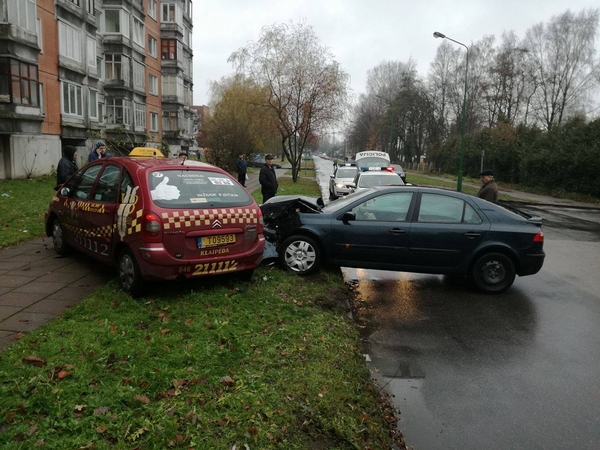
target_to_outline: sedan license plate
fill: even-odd
[[[197,241],[198,248],[204,248],[231,244],[236,242],[236,238],[235,234],[228,234],[224,235],[219,235],[199,237]]]

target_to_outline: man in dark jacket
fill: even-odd
[[[480,198],[496,203],[498,200],[498,187],[494,179],[494,175],[492,170],[487,169],[482,171],[479,175],[481,180],[482,185],[477,195]]]
[[[89,154],[88,158],[88,162],[92,162],[98,159],[107,158],[113,156],[108,153],[106,153],[106,147],[105,143],[101,140],[98,140],[94,145],[94,150]]]
[[[236,160],[236,169],[238,176],[238,181],[241,185],[245,187],[247,171],[247,163],[244,158],[244,154],[242,153],[241,152]]]
[[[75,146],[66,145],[63,150],[63,155],[59,162],[57,166],[57,186],[54,188],[57,190],[59,186],[60,186],[66,182],[68,178],[78,170],[75,160],[77,156],[77,150]]]
[[[261,192],[263,196],[263,204],[269,199],[275,196],[278,188],[278,184],[275,172],[275,170],[272,166],[273,155],[266,155],[265,160],[265,165],[261,169],[259,175],[259,182],[261,186]]]

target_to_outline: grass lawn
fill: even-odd
[[[359,335],[347,312],[352,298],[339,270],[324,271],[303,279],[268,264],[256,270],[251,282],[241,282],[234,274],[183,283],[156,283],[148,296],[134,299],[119,290],[116,280],[106,285],[45,326],[30,333],[0,353],[0,448],[7,449],[51,448],[186,449],[322,449],[391,448],[393,439],[400,442],[399,432],[394,432],[395,419],[372,382],[362,355]],[[21,191],[28,187],[29,213],[23,214],[14,207],[0,209],[1,223],[29,230],[31,236],[42,234],[41,217],[53,192],[50,180],[8,181],[1,185],[15,204],[24,201]],[[302,179],[297,183],[282,177],[280,192],[312,195],[319,192],[314,181]],[[22,236],[14,231],[5,240],[5,246],[20,241]]]

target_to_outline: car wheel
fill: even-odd
[[[139,267],[133,255],[129,249],[125,249],[121,251],[118,260],[118,277],[122,290],[133,296],[138,295],[141,291],[142,281]]]
[[[65,237],[62,226],[58,218],[54,218],[52,225],[52,240],[55,251],[58,255],[65,255],[69,252],[69,248],[65,240]]]
[[[308,275],[317,271],[321,262],[321,251],[317,243],[312,238],[301,236],[292,236],[284,241],[281,247],[280,256],[281,262],[286,269],[291,272],[301,276]]]
[[[490,253],[482,256],[472,265],[470,278],[478,289],[484,292],[492,294],[498,294],[504,292],[513,284],[516,275],[514,264],[510,258],[500,253]]]

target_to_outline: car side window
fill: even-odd
[[[132,179],[130,174],[124,169],[123,176],[121,182],[121,189],[120,187],[121,196],[120,203],[132,203],[130,196],[135,186]]]
[[[92,188],[99,172],[103,165],[93,165],[88,168],[84,170],[83,174],[74,188],[73,192],[74,192],[73,196],[78,199],[83,200],[89,200]]]
[[[482,223],[481,219],[473,208],[464,201],[450,196],[435,194],[422,194],[421,201],[418,217],[418,222],[425,223],[468,223],[475,224]]]
[[[106,166],[99,179],[94,194],[94,200],[99,201],[112,203],[116,203],[117,199],[119,184],[120,172],[120,168],[114,165],[108,165]]]
[[[369,221],[396,221],[400,222],[405,221],[409,210],[413,194],[410,192],[404,192],[400,193],[393,193],[383,194],[365,201],[352,209],[356,216],[356,220]]]

